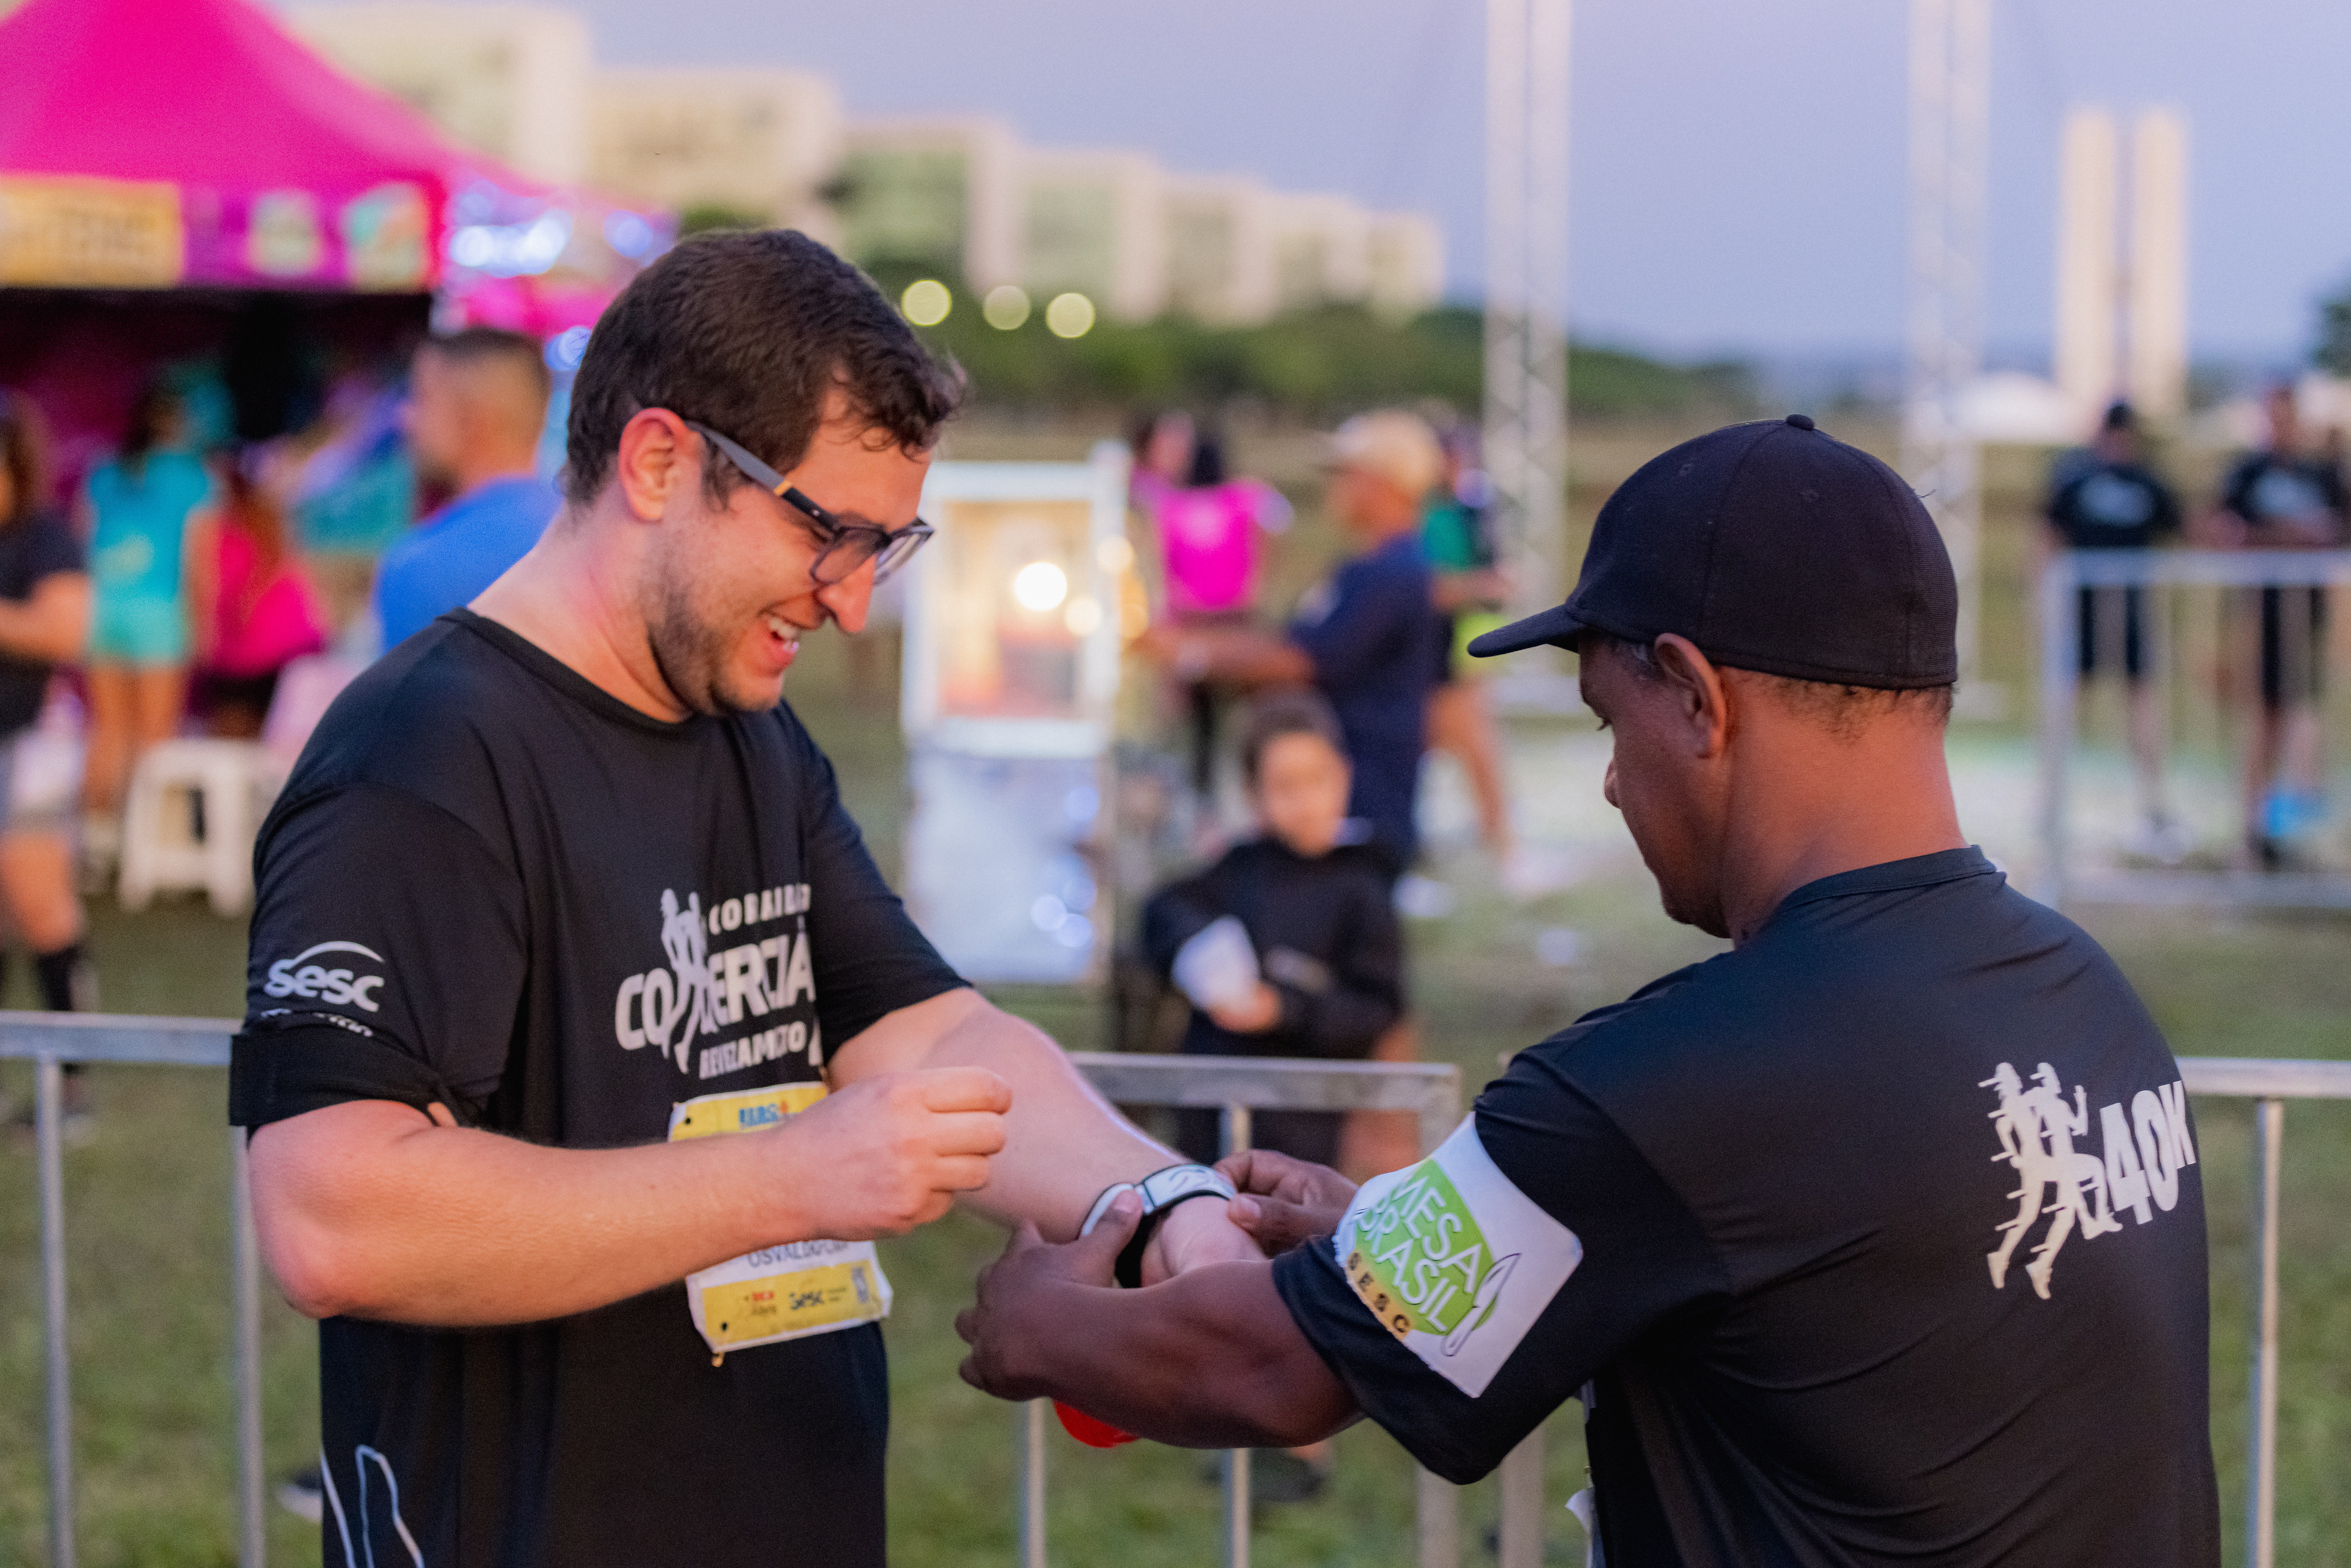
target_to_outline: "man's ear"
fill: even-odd
[[[1672,694],[1678,713],[1687,728],[1694,755],[1704,759],[1719,754],[1727,741],[1731,721],[1729,688],[1719,671],[1694,643],[1676,633],[1660,634],[1652,646],[1651,656],[1660,681]]]
[[[664,515],[667,499],[679,484],[699,484],[698,445],[677,415],[665,409],[641,410],[625,423],[619,444],[616,479],[632,513],[642,522],[653,522]]]

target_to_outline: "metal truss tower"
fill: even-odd
[[[1959,648],[1962,699],[1980,685],[1981,501],[1979,445],[1963,426],[1961,402],[1980,371],[1983,342],[1984,225],[1989,99],[1989,0],[1911,0],[1908,354],[1902,447],[1903,467],[1942,532],[1957,574],[1959,592]]]
[[[1520,611],[1547,607],[1562,598],[1567,446],[1565,333],[1569,56],[1572,0],[1488,0],[1486,128],[1487,278],[1484,336],[1484,458],[1494,486]]]

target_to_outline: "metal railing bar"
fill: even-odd
[[[2351,875],[2337,872],[2284,871],[2257,873],[2231,871],[2202,872],[2110,869],[2069,872],[2064,880],[2066,895],[2081,903],[2131,904],[2165,907],[2189,907],[2225,903],[2246,906],[2306,909],[2351,909]]]
[[[2255,1279],[2256,1323],[2249,1393],[2250,1417],[2248,1535],[2250,1568],[2273,1568],[2274,1555],[2279,1334],[2278,1266],[2283,1101],[2262,1097],[2255,1105],[2256,1218]]]
[[[260,1328],[262,1280],[258,1244],[250,1186],[247,1141],[243,1128],[227,1129],[232,1149],[233,1305],[238,1469],[239,1557],[241,1568],[265,1568],[266,1559]]]
[[[229,1064],[231,1037],[243,1027],[234,1020],[128,1015],[78,1014],[0,1010],[0,1060],[52,1057],[69,1061],[225,1067]]]
[[[1048,1568],[1046,1489],[1048,1399],[1034,1399],[1021,1406],[1017,1417],[1019,1437],[1021,1496],[1020,1550],[1023,1568]]]
[[[68,1316],[65,1218],[62,1157],[63,1130],[63,1065],[56,1056],[37,1059],[36,1114],[45,1301],[51,1559],[53,1568],[75,1568],[76,1555],[71,1420],[69,1320]]]
[[[1250,1568],[1250,1451],[1243,1448],[1225,1451],[1221,1467],[1223,1512],[1220,1530],[1225,1568]],[[1252,1106],[1236,1100],[1224,1105],[1220,1113],[1220,1152],[1227,1155],[1246,1151],[1252,1147]]]
[[[2144,585],[2240,587],[2284,586],[2321,586],[2351,582],[2351,550],[2089,549],[2060,552],[2052,557],[2052,567],[2064,562],[2077,584],[2100,587]]]
[[[2304,1099],[2351,1099],[2351,1062],[2279,1059],[2191,1057],[2179,1059],[2185,1085],[2190,1094],[2267,1100]]]
[[[1219,1108],[1242,1100],[1259,1109],[1417,1111],[1447,1094],[1458,1095],[1458,1070],[1449,1064],[1301,1061],[1164,1054],[1072,1052],[1070,1058],[1099,1090],[1117,1103]]]

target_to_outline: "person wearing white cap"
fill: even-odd
[[[1432,608],[1429,570],[1418,537],[1422,500],[1442,474],[1438,440],[1423,419],[1405,411],[1383,410],[1350,418],[1331,438],[1325,461],[1330,472],[1326,505],[1359,549],[1303,599],[1285,633],[1278,637],[1249,629],[1156,627],[1140,645],[1183,679],[1247,688],[1311,685],[1321,690],[1338,716],[1354,773],[1350,811],[1362,838],[1382,852],[1393,876],[1401,876],[1417,852],[1414,806],[1426,737],[1426,709],[1439,628]]]

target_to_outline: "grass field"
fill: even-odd
[[[68,1156],[83,1563],[97,1568],[233,1563],[224,1086],[217,1073],[119,1068],[97,1075],[102,1137]],[[1459,1063],[1471,1087],[1492,1074],[1498,1057],[1717,945],[1665,921],[1638,873],[1609,873],[1528,911],[1483,890],[1475,860],[1441,864],[1462,898],[1452,918],[1412,928],[1415,988],[1428,1054]],[[1010,1562],[1014,1543],[1013,1413],[957,1383],[951,1319],[998,1239],[983,1226],[956,1218],[883,1249],[898,1296],[889,1332],[895,1409],[891,1466],[893,1556],[906,1568]],[[2351,1565],[2351,1106],[2293,1107],[2285,1144],[2285,1343],[2280,1562]],[[2351,1057],[2351,924],[2336,917],[2094,913],[2085,923],[2118,956],[2180,1053]],[[1199,1456],[1141,1445],[1101,1455],[1054,1437],[1054,1560],[1153,1568],[1214,1563],[1217,1492]],[[22,1140],[0,1143],[0,1565],[44,1561],[39,1285],[31,1152]],[[135,917],[99,910],[94,936],[110,1010],[231,1015],[240,1006],[243,927],[178,904]],[[2239,1561],[2246,1314],[2247,1112],[2227,1102],[2198,1105],[2213,1243],[2215,1423],[2231,1563]],[[1339,1487],[1324,1502],[1267,1516],[1257,1560],[1270,1568],[1408,1563],[1413,1488],[1400,1450],[1374,1429],[1343,1437]],[[835,639],[818,638],[794,677],[795,699],[833,757],[886,865],[893,863],[904,788],[896,725],[856,683]],[[290,1469],[315,1448],[314,1337],[308,1324],[272,1300],[265,1331],[271,1465]],[[1572,1410],[1550,1429],[1551,1545],[1558,1560],[1580,1560],[1581,1537],[1558,1504],[1581,1483],[1583,1456]],[[1092,998],[1029,990],[1002,996],[1076,1047],[1101,1043],[1104,1014]],[[1659,441],[1586,437],[1593,492]],[[316,1532],[273,1510],[272,1557],[286,1564],[317,1561]],[[1563,969],[1535,961],[1531,934],[1549,925],[1577,931],[1581,950]],[[1494,1505],[1490,1481],[1467,1500],[1464,1562],[1474,1565]],[[2001,610],[2001,677],[2030,668],[2019,620]],[[1994,573],[2021,583],[2023,550],[2013,517],[1993,542]],[[29,977],[14,973],[2,1000],[26,1006]],[[15,1069],[0,1083],[21,1102],[29,1079]],[[1291,460],[1270,444],[1261,469]]]

